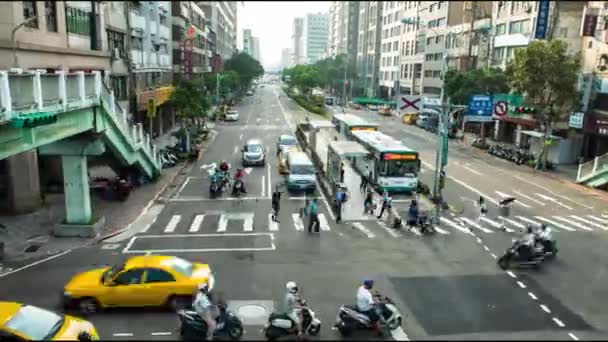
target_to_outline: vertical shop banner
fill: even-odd
[[[535,33],[535,39],[545,39],[546,37],[548,27],[549,23],[549,11],[550,1],[546,0],[541,0],[543,1],[539,1],[538,9],[537,22]]]

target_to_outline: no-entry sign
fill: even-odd
[[[508,106],[507,102],[503,101],[499,101],[494,104],[494,114],[497,116],[501,116],[506,115]]]

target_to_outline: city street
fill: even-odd
[[[283,193],[278,224],[270,220],[272,191],[285,181],[277,171],[276,142],[280,134],[294,134],[295,121],[302,120],[302,109],[284,94],[278,85],[267,85],[241,101],[238,121],[217,123],[213,128],[219,134],[171,198],[161,198],[142,218],[123,233],[96,245],[73,250],[30,265],[13,265],[13,271],[0,274],[0,300],[19,301],[59,311],[63,286],[74,274],[90,268],[117,263],[133,255],[152,254],[174,255],[210,265],[215,274],[217,288],[224,292],[232,309],[243,318],[245,326],[244,340],[259,340],[266,315],[281,307],[287,281],[297,281],[303,296],[322,322],[320,340],[342,339],[337,331],[332,329],[340,304],[355,304],[356,290],[364,278],[376,279],[375,289],[394,300],[406,319],[386,340],[545,339],[571,340],[586,339],[605,339],[608,314],[605,308],[607,266],[608,202],[518,166],[451,142],[445,200],[462,211],[445,217],[439,234],[427,237],[408,231],[395,231],[375,220],[336,224],[329,202],[319,190],[311,195]],[[178,317],[174,313],[158,310],[107,310],[90,316],[103,340],[177,340]],[[503,272],[495,263],[525,223],[544,222],[553,226],[560,250],[556,260],[546,262],[540,270]],[[225,159],[235,168],[241,166],[241,147],[252,138],[260,139],[266,151],[266,165],[246,168],[246,195],[233,199],[227,192],[215,199],[209,198],[208,167]],[[360,115],[379,123],[381,131],[398,139],[419,152],[423,162],[422,182],[431,185],[436,137],[421,129],[403,124],[396,117],[384,118],[373,112],[360,111]],[[307,218],[298,215],[307,198],[317,198],[320,206],[320,234],[306,232]],[[504,233],[496,228],[500,221],[494,203],[507,196],[517,197]],[[478,223],[475,202],[481,194],[485,197],[490,209],[487,218]],[[258,304],[265,309],[265,315],[253,316],[239,309]],[[354,339],[379,339],[370,333],[356,332]]]

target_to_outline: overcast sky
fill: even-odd
[[[251,29],[253,37],[258,37],[261,51],[260,57],[265,68],[274,67],[280,65],[282,49],[292,47],[292,40],[291,40],[293,21],[294,17],[304,17],[306,13],[317,13],[319,12],[328,13],[331,2],[316,1],[304,2],[306,1],[294,2],[269,2],[245,1],[243,6],[239,1],[238,16],[238,40],[237,47],[242,50],[242,33],[243,29]]]

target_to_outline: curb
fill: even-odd
[[[105,240],[120,234],[128,230],[130,226],[144,215],[148,211],[152,204],[156,202],[161,194],[170,186],[185,168],[192,164],[187,162],[175,173],[175,174],[168,183],[160,189],[142,210],[138,216],[130,223],[126,226],[117,230],[104,235],[93,240],[90,244],[91,245],[97,244]],[[209,142],[204,148],[199,151],[199,155],[197,161],[201,159],[202,153],[206,151],[210,144],[215,138],[217,136],[217,132],[210,130],[213,134],[213,137],[207,142]]]

